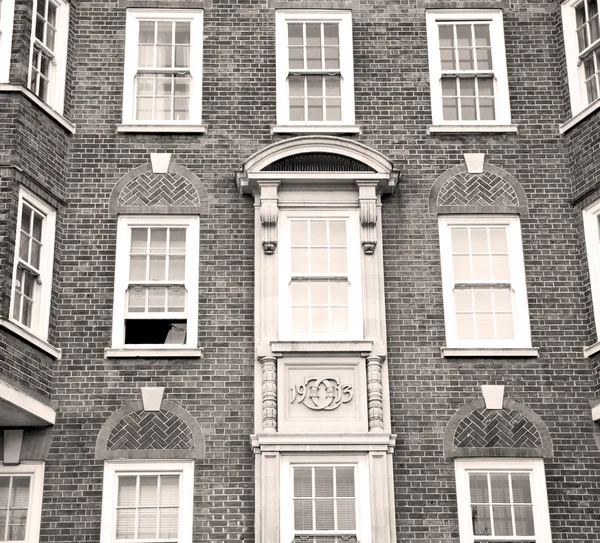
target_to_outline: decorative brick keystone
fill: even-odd
[[[473,174],[479,174],[483,173],[484,169],[485,153],[465,153],[464,158],[468,173]]]
[[[165,387],[143,387],[139,390],[141,390],[143,406],[144,411],[160,411]]]
[[[14,429],[12,430],[4,430],[3,433],[4,448],[3,453],[3,461],[4,465],[16,465],[20,463],[20,457],[24,431],[20,429]]]
[[[153,173],[158,174],[164,174],[168,173],[169,168],[171,159],[171,153],[150,153]]]
[[[481,385],[482,393],[485,403],[486,409],[491,410],[489,409],[501,410],[503,407],[504,392],[505,386],[503,385]]]

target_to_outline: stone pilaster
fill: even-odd
[[[262,415],[263,431],[266,433],[273,433],[277,431],[277,378],[276,357],[267,356],[260,359],[262,370]]]
[[[369,432],[383,432],[383,395],[382,372],[382,367],[383,359],[378,356],[369,356],[367,359],[367,387]]]

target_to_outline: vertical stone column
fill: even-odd
[[[383,359],[378,356],[369,356],[367,359],[367,388],[368,410],[369,432],[383,432],[383,395],[382,372],[382,367]]]
[[[262,415],[263,431],[266,433],[275,433],[277,430],[277,379],[276,358],[271,356],[266,356],[260,359],[262,370]]]

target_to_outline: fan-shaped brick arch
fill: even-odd
[[[510,174],[501,168],[485,163],[481,172],[469,172],[467,166],[463,164],[454,167],[445,172],[436,180],[431,189],[429,199],[429,206],[431,213],[439,214],[504,213],[525,213],[527,209],[527,200],[523,189],[518,181]]]
[[[182,407],[168,400],[163,400],[160,411],[145,411],[140,400],[125,406],[114,413],[103,426],[98,436],[96,444],[96,459],[133,459],[180,458],[199,459],[204,458],[204,437],[198,422]]]
[[[118,181],[111,193],[109,205],[110,212],[116,214],[206,214],[208,210],[208,195],[202,182],[197,176],[186,168],[176,164],[170,161],[167,171],[162,172],[154,171],[150,163],[141,166],[129,172]]]
[[[464,406],[454,414],[447,426],[444,439],[444,453],[447,458],[464,457],[551,457],[553,453],[552,441],[548,429],[539,416],[527,407],[510,399],[504,399],[502,409],[487,409],[483,399],[477,399]]]

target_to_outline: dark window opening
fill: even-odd
[[[184,344],[186,340],[186,334],[187,322],[184,320],[169,320],[129,319],[125,321],[125,344]]]

